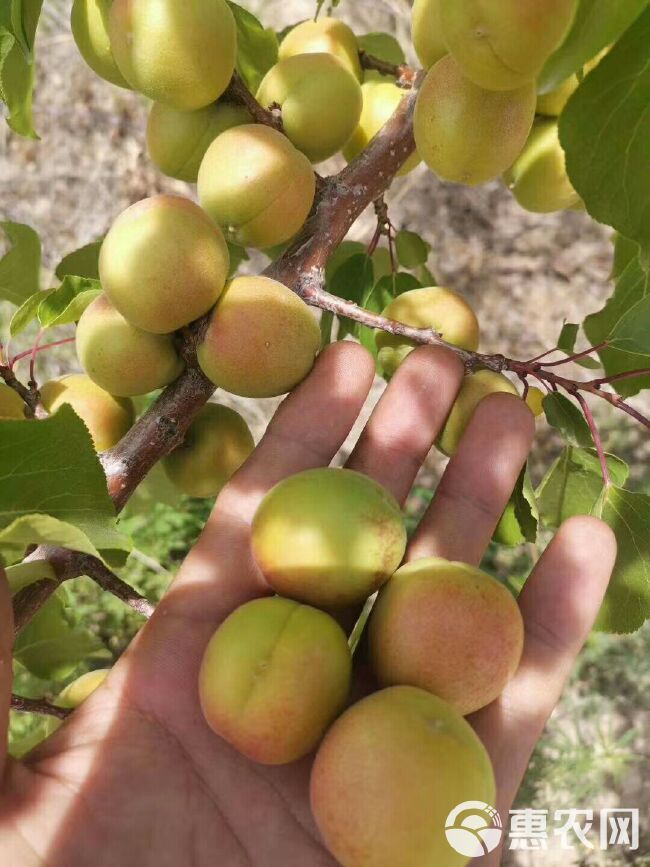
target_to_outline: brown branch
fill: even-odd
[[[417,70],[405,64],[396,65],[380,59],[362,50],[359,53],[359,59],[363,69],[376,71],[385,76],[391,76],[395,78],[397,86],[407,89],[413,85],[417,72]]]
[[[10,366],[4,364],[0,364],[0,376],[7,386],[13,389],[23,401],[25,405],[25,414],[26,418],[33,418],[37,416],[40,402],[40,396],[37,390],[30,389],[18,380]]]
[[[154,605],[134,588],[125,582],[116,575],[98,559],[89,555],[77,554],[74,568],[92,579],[104,590],[114,595],[138,613],[147,618],[153,614]]]
[[[18,712],[27,712],[51,716],[63,720],[69,716],[72,710],[55,706],[43,699],[32,699],[12,694],[11,701],[11,709]]]
[[[221,99],[225,101],[237,102],[247,108],[255,122],[270,126],[281,132],[283,128],[280,106],[274,106],[269,108],[263,107],[249,90],[239,73],[235,72],[226,91]]]

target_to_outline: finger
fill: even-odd
[[[10,593],[4,570],[0,566],[0,778],[2,780],[7,753],[7,743],[12,682],[12,637],[14,633],[13,624],[13,613]]]
[[[533,441],[535,425],[533,415],[520,398],[507,394],[494,394],[481,401],[472,418],[456,452],[449,463],[435,493],[434,498],[414,536],[407,555],[408,560],[437,556],[478,565],[506,506]]]
[[[389,489],[401,503],[406,499],[417,474],[448,414],[462,381],[463,367],[457,357],[448,351],[432,347],[422,347],[412,352],[398,369],[372,414],[347,464],[349,468],[365,473]]]
[[[523,657],[517,673],[498,700],[472,717],[470,721],[488,749],[494,766],[501,809],[506,816],[528,764],[529,758],[547,720],[559,699],[568,676],[595,620],[616,559],[616,542],[612,531],[598,519],[587,517],[574,517],[564,523],[547,549],[527,582],[519,600],[525,626],[525,641]]]

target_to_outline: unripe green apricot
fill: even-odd
[[[342,21],[331,17],[324,17],[315,21],[311,19],[301,22],[290,30],[281,42],[279,49],[279,60],[297,55],[311,53],[327,53],[337,58],[358,80],[362,80],[362,71],[359,59],[359,46],[355,35],[349,26]]]
[[[280,61],[272,67],[261,82],[257,95],[258,101],[265,107],[275,103],[281,106],[284,131],[293,144],[313,162],[319,162],[332,156],[342,148],[355,130],[360,118],[362,107],[362,97],[359,82],[343,64],[329,53],[298,54]]]
[[[468,79],[454,59],[448,55],[437,62],[428,73],[417,100],[414,118],[414,131],[417,150],[429,167],[442,179],[469,185],[476,185],[497,177],[511,165],[523,148],[533,123],[536,99],[535,84],[531,82],[516,90],[496,92],[483,89]]]
[[[62,405],[70,405],[85,424],[92,438],[96,451],[102,452],[116,445],[133,424],[135,416],[133,404],[130,399],[115,397],[99,387],[88,376],[81,374],[70,374],[58,380],[45,383],[40,390],[42,404],[48,413],[54,414]]]
[[[229,240],[246,247],[268,248],[289,240],[302,226],[311,210],[315,193],[315,176],[308,159],[283,135],[270,127],[259,124],[246,124],[226,131],[216,138],[207,150],[198,173],[198,194],[202,207],[223,230]]]
[[[131,86],[151,99],[185,111],[195,110],[214,102],[226,89],[234,71],[236,55],[236,27],[233,15],[225,0],[186,0],[180,6],[176,0],[113,0],[109,18],[109,32],[113,55],[121,73]]]
[[[479,86],[493,90],[513,90],[535,79],[550,55],[561,43],[571,27],[578,0],[465,0],[440,3],[440,17],[445,43],[468,77]]]
[[[404,53],[398,41],[392,34],[377,31],[365,34],[357,37],[359,49],[385,62],[398,66],[407,62]],[[375,70],[371,69],[363,69],[363,82],[378,81],[389,82],[395,80]]]
[[[353,471],[331,468],[320,468],[301,472],[278,483],[263,499],[255,515],[252,526],[252,547],[255,558],[268,583],[276,592],[317,606],[334,607],[358,603],[364,600],[386,581],[402,560],[406,543],[406,533],[399,505],[388,491],[367,476]]]
[[[99,272],[102,285],[110,301],[131,325],[146,331],[161,334],[171,332],[195,320],[207,312],[217,300],[227,279],[229,268],[229,252],[221,231],[199,207],[188,199],[167,195],[157,195],[130,206],[116,219],[105,238],[100,251]]]
[[[522,654],[524,630],[520,610],[512,594],[495,578],[466,564],[435,557],[412,562],[398,569],[380,593],[371,614],[368,634],[370,654],[375,674],[381,686],[405,684],[425,689],[448,702],[463,716],[478,710],[495,700],[515,673]]]
[[[442,0],[415,0],[412,8],[411,19],[411,32],[413,45],[419,60],[424,68],[428,69],[448,53],[442,33],[442,29],[440,9]]]
[[[469,422],[480,401],[491,394],[500,392],[518,395],[517,390],[511,381],[502,374],[489,370],[480,370],[466,376],[441,433],[437,443],[440,450],[449,457],[454,454]]]
[[[479,345],[479,325],[475,314],[470,306],[461,296],[449,289],[441,287],[427,287],[414,289],[400,295],[391,302],[382,313],[383,317],[418,328],[429,328],[440,333],[443,339],[447,342],[474,352]],[[378,331],[375,336],[379,361],[385,373],[392,376],[405,358],[417,345],[401,337]]]
[[[343,148],[343,154],[348,162],[355,158],[369,143],[389,119],[396,109],[404,96],[404,91],[391,81],[372,81],[364,83],[361,87],[363,102],[363,106],[359,122],[353,134]],[[397,174],[403,177],[420,163],[420,157],[415,151],[406,161]]]
[[[108,32],[110,7],[112,0],[74,0],[71,13],[71,26],[73,37],[84,60],[93,71],[102,78],[120,87],[129,88],[129,84],[119,70],[113,56]]]
[[[191,112],[180,111],[160,103],[153,103],[149,115],[147,129],[147,145],[150,158],[164,174],[191,183],[196,182],[200,165],[209,146],[219,134],[230,128],[251,122],[251,116],[244,107],[224,102],[219,102]]]
[[[349,692],[351,673],[351,657],[345,633],[328,614],[290,600],[276,597],[255,600],[238,608],[223,622],[212,638],[205,652],[199,675],[199,696],[206,721],[214,731],[250,759],[265,764],[282,764],[295,761],[313,750],[329,725],[343,707]]]
[[[162,461],[167,475],[172,482],[183,494],[193,497],[215,497],[254,450],[254,440],[246,422],[235,410],[225,406],[210,403],[203,408],[192,422],[182,443]]]
[[[98,669],[86,673],[82,675],[68,685],[59,693],[54,702],[57,707],[72,709],[79,707],[104,681],[110,672],[110,669]]]
[[[10,419],[25,420],[24,412],[25,404],[18,394],[14,390],[4,383],[0,383],[0,420],[6,420]]]
[[[247,397],[273,397],[288,392],[308,374],[320,349],[320,329],[308,306],[294,293],[281,283],[262,276],[242,276],[234,279],[228,284],[212,314],[206,331],[196,353],[201,369],[214,384],[234,394]]]
[[[409,686],[396,686],[373,693],[348,709],[331,727],[318,750],[311,774],[310,795],[312,812],[326,846],[343,867],[465,867],[470,859],[452,848],[445,835],[446,819],[453,809],[467,801],[495,803],[495,779],[488,754],[472,728],[452,707],[428,692]]]
[[[76,349],[79,360],[86,374],[99,386],[114,395],[124,397],[146,394],[169,383],[178,377],[183,368],[183,363],[176,350],[171,336],[146,332],[131,325],[117,311],[105,295],[100,295],[86,309],[80,318],[76,329]]]
[[[539,120],[535,124],[525,147],[505,177],[507,184],[520,205],[527,210],[538,213],[549,213],[575,206],[580,200],[568,177],[566,170],[565,154],[559,140],[557,120]]]

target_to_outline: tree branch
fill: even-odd
[[[28,418],[34,418],[39,414],[40,396],[37,390],[30,389],[18,380],[10,366],[4,364],[0,364],[0,376],[7,386],[13,389],[23,401],[25,405],[25,416]]]
[[[32,699],[12,694],[11,701],[11,709],[20,712],[27,712],[51,716],[63,720],[69,716],[72,711],[66,708],[61,708],[51,704],[43,699]]]
[[[391,76],[395,78],[397,86],[407,89],[412,86],[416,76],[417,70],[405,64],[396,65],[382,60],[362,50],[359,53],[359,59],[363,69],[376,71],[385,76]]]
[[[271,126],[282,133],[283,127],[280,106],[268,108],[261,105],[255,97],[248,89],[240,75],[235,71],[228,87],[222,98],[225,101],[237,102],[247,108],[255,122]]]
[[[134,588],[125,582],[116,575],[98,559],[89,555],[78,554],[75,559],[75,570],[79,570],[81,574],[87,575],[104,590],[114,595],[138,613],[148,619],[153,613],[154,605]]]

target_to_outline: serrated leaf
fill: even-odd
[[[235,18],[237,29],[237,55],[236,68],[252,93],[256,93],[265,74],[278,61],[278,42],[276,34],[273,30],[265,28],[257,18],[247,10],[229,0],[228,4]]]
[[[41,244],[38,234],[30,227],[24,224],[4,220],[0,225],[11,246],[7,253],[0,260],[0,300],[7,300],[18,307],[39,289],[39,284],[41,261]]]
[[[60,261],[55,270],[55,275],[59,280],[63,280],[67,276],[83,277],[94,280],[99,280],[99,254],[103,239],[89,243],[68,254]]]
[[[547,92],[557,87],[571,75],[578,72],[591,59],[607,46],[615,42],[646,7],[649,0],[580,0],[575,18],[571,30],[562,44],[547,61],[538,81],[539,92]]]
[[[401,266],[408,269],[413,269],[426,263],[431,248],[429,244],[417,234],[413,232],[403,230],[397,233],[395,241],[398,260]]]
[[[13,595],[25,587],[42,580],[57,580],[53,566],[46,560],[22,562],[6,568],[6,574],[11,594]]]
[[[650,295],[646,295],[627,311],[618,321],[613,328],[609,337],[609,343],[612,348],[635,354],[650,355]]]
[[[650,139],[650,64],[648,60],[648,46],[650,42],[650,7],[640,15],[615,46],[587,77],[569,101],[559,120],[560,139],[566,154],[566,166],[572,184],[584,202],[587,210],[596,220],[611,226],[631,240],[637,241],[647,254],[650,249],[650,222],[647,211],[647,203],[650,196],[650,162],[647,143]]]
[[[6,0],[0,7],[0,96],[8,109],[7,124],[20,135],[37,139],[33,124],[32,109],[32,99],[35,74],[34,61],[34,42],[43,0]]]
[[[593,445],[593,440],[587,423],[580,409],[570,400],[562,394],[556,393],[550,395],[546,395],[543,400],[543,406],[546,418],[549,424],[558,430],[566,442],[572,445],[589,448]]]
[[[559,338],[558,337],[557,347],[567,355],[571,355],[573,353],[579,329],[579,325],[577,324],[565,322],[562,327]]]
[[[26,547],[39,544],[53,545],[88,554],[100,558],[99,552],[81,529],[67,522],[62,521],[47,514],[28,514],[16,519],[0,531],[0,552],[5,545]]]
[[[78,321],[85,308],[101,294],[101,286],[98,280],[74,276],[66,276],[61,284],[43,300],[38,309],[38,318],[42,328],[46,329]]]
[[[21,333],[33,320],[37,318],[40,305],[55,289],[39,290],[29,297],[26,300],[14,313],[10,322],[10,333],[13,338]]]
[[[567,446],[548,471],[537,489],[537,498],[541,520],[548,526],[556,528],[567,518],[577,515],[589,515],[593,513],[604,489],[604,483],[598,457],[595,450],[578,448]],[[619,486],[625,484],[629,470],[624,461],[612,455],[607,455],[607,464],[613,483]]]
[[[598,514],[614,531],[618,546],[618,553],[613,575],[596,623],[596,629],[607,632],[628,633],[640,628],[650,615],[650,499],[647,495],[623,490],[617,487],[609,487],[600,501]]]

